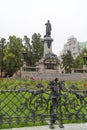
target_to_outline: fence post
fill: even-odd
[[[58,105],[57,100],[57,94],[58,96],[57,91],[57,85],[55,81],[51,81],[49,85],[51,91],[50,96],[51,101],[50,106],[50,128],[53,129],[55,127],[53,126],[55,122],[57,117],[56,116],[55,109]]]
[[[61,104],[62,106],[61,101],[61,97],[62,93],[61,95],[62,87],[62,82],[58,81],[58,79],[56,79],[50,83],[50,88],[51,92],[50,97],[51,97],[50,112],[50,128],[52,129],[55,127],[53,126],[57,119],[61,120],[60,121],[60,125],[58,126],[61,128],[65,128],[63,127],[62,112],[62,108]],[[56,110],[58,110],[59,108],[59,113],[60,113],[59,116],[60,116],[59,118],[57,114],[58,114],[57,112],[56,114]]]
[[[63,120],[62,107],[62,82],[60,82],[59,85],[59,104],[58,102],[59,106],[60,117],[59,120],[60,118],[60,122],[59,126],[60,128],[64,128],[63,124]]]

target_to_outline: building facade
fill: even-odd
[[[72,36],[68,38],[66,43],[65,44],[63,49],[60,55],[66,54],[68,50],[70,50],[73,57],[75,59],[81,52],[80,44],[74,36]]]

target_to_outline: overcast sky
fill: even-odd
[[[3,37],[7,39],[9,36],[10,35],[15,35],[18,37],[24,38],[22,37],[25,35],[26,35],[31,38],[32,34],[35,33],[40,33],[43,38],[45,34],[45,22],[46,24],[47,20],[50,20],[52,27],[52,33],[51,35],[54,40],[53,45],[52,43],[53,48],[54,49],[52,49],[55,54],[59,55],[59,53],[63,48],[63,47],[66,42],[68,37],[72,35],[74,35],[77,39],[78,41],[82,42],[87,41],[87,0],[0,0],[0,37]]]

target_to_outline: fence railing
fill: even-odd
[[[54,124],[57,123],[58,123],[60,128],[63,128],[63,124],[65,123],[76,122],[86,122],[87,120],[87,91],[85,90],[77,90],[73,84],[70,90],[69,90],[66,88],[64,82],[54,82],[56,81],[52,82],[48,85],[47,89],[44,90],[44,88],[40,86],[38,90],[34,90],[22,89],[23,88],[12,90],[1,90],[0,93],[0,126],[4,125],[8,125],[12,127],[13,124],[23,124],[27,126],[30,123],[35,122],[33,123],[40,122],[45,123],[50,122],[50,128],[54,128]]]

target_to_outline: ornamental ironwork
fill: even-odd
[[[58,124],[60,128],[61,128],[65,127],[62,125],[67,122],[67,123],[74,122],[86,122],[87,120],[87,91],[85,90],[78,90],[76,86],[74,85],[72,85],[68,90],[65,86],[65,85],[64,81],[58,81],[58,79],[54,79],[56,80],[50,82],[47,87],[47,89],[44,89],[44,86],[40,84],[37,85],[38,89],[36,90],[23,89],[23,88],[12,90],[1,90],[0,93],[0,127],[4,125],[8,125],[12,127],[13,126],[19,124],[17,125],[23,124],[27,126],[31,122],[35,123],[37,122],[41,122],[47,124],[48,122],[50,128],[53,129],[55,124]]]

